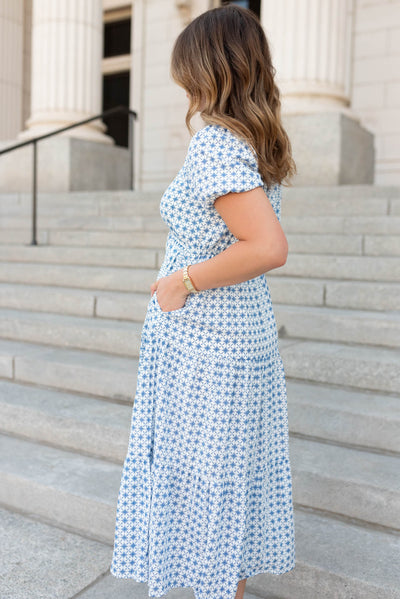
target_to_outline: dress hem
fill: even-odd
[[[294,563],[290,568],[277,572],[272,571],[265,568],[243,575],[239,575],[238,582],[246,578],[246,579],[255,576],[259,574],[274,574],[276,577],[294,570],[296,564]],[[180,588],[188,588],[194,590],[193,584],[174,584],[168,587],[163,591],[161,595],[150,594],[150,591],[147,597],[155,597],[157,598],[164,597],[170,590]],[[142,578],[138,575],[134,575],[122,576],[117,574],[110,568],[109,570],[112,575],[117,578],[122,579],[131,579],[136,582],[149,584],[147,578]]]

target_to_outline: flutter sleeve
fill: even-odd
[[[211,130],[200,130],[190,147],[190,171],[193,190],[197,198],[202,202],[212,203],[220,196],[232,192],[244,192],[265,185],[258,170],[256,156],[249,144],[233,135],[225,129],[216,134]]]

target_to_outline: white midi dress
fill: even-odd
[[[182,308],[164,312],[158,303],[156,291],[150,298],[141,336],[137,384],[133,406],[129,444],[123,467],[117,506],[114,547],[110,572],[117,577],[148,583],[149,597],[160,597],[177,587],[192,587],[196,599],[234,599],[239,580],[261,573],[283,574],[295,567],[295,541],[285,373],[278,347],[277,329],[266,274],[241,283],[209,289],[188,295]],[[212,124],[202,128],[191,138],[184,164],[161,198],[160,213],[169,229],[164,260],[158,272],[157,280],[187,265],[208,260],[238,240],[230,231],[214,206],[214,200],[225,193],[247,191],[262,185],[280,221],[281,185],[265,186],[259,172],[255,155],[249,144],[224,127]]]

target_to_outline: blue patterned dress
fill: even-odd
[[[266,275],[262,274],[243,283],[209,289],[188,295],[182,308],[164,312],[158,303],[156,292],[151,296],[142,330],[137,385],[132,414],[130,439],[122,474],[117,507],[114,550],[110,571],[114,576],[148,583],[149,597],[161,597],[174,587],[192,587],[196,599],[234,599],[239,580],[264,572],[281,574],[295,567],[295,546],[291,467],[289,455],[287,401],[284,369],[278,348],[277,329]],[[240,193],[262,185],[280,221],[281,185],[265,186],[258,171],[256,157],[249,145],[224,127],[212,124],[201,129],[191,138],[184,164],[161,198],[160,213],[169,228],[165,256],[156,280],[185,266],[210,259],[238,240],[229,230],[213,204],[217,197],[231,191]]]

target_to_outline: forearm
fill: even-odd
[[[220,253],[208,260],[190,265],[189,270],[189,275],[195,286],[199,291],[211,288],[226,286],[240,283],[258,276],[266,272],[282,265],[284,261],[278,258],[276,252],[269,250],[264,246],[259,246],[252,242],[245,240],[239,240],[231,245]]]

